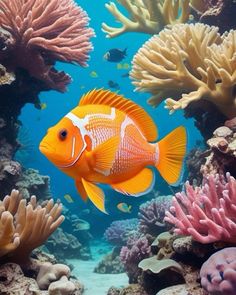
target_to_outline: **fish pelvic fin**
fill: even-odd
[[[184,158],[186,153],[187,139],[187,135],[185,127],[179,126],[171,132],[156,144],[159,151],[158,161],[156,165],[155,165],[161,175],[170,185],[177,186],[182,177],[183,167]]]
[[[82,178],[81,180],[85,191],[86,191],[88,197],[95,206],[101,211],[106,214],[108,214],[105,209],[105,196],[103,190],[96,185],[90,182],[89,182]]]
[[[87,193],[84,188],[83,184],[82,184],[81,180],[76,180],[75,183],[77,190],[80,196],[84,202],[86,202],[88,198]]]
[[[145,168],[142,170],[132,178],[119,183],[112,184],[111,187],[117,191],[123,194],[132,196],[137,197],[146,194],[151,191],[154,185],[155,179],[155,178],[154,174],[152,170],[148,168]]]

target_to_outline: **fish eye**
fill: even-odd
[[[63,141],[64,140],[66,139],[68,133],[66,129],[63,129],[59,131],[58,135],[59,139]]]

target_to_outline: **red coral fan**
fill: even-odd
[[[84,67],[88,58],[88,52],[93,48],[88,39],[94,35],[93,30],[87,27],[89,19],[84,11],[72,0],[1,0],[0,5],[0,26],[10,33],[11,42],[8,42],[7,47],[2,49],[0,53],[0,61],[8,68],[22,68],[27,70],[31,76],[43,81],[51,88],[64,91],[66,84],[70,83],[70,78],[63,73],[59,73],[52,67],[57,60],[70,63],[74,62],[79,64]]]
[[[174,224],[176,227],[175,232],[178,234],[187,235],[191,235],[193,239],[201,243],[209,243],[217,241],[236,243],[236,180],[228,172],[226,175],[226,181],[223,176],[215,175],[211,175],[204,179],[202,187],[197,187],[195,188],[187,182],[185,186],[186,192],[177,193],[172,202],[172,207],[166,213],[165,221]]]

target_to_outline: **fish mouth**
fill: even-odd
[[[55,149],[53,149],[53,147],[46,143],[40,143],[39,148],[40,152],[44,154],[47,153],[51,153],[55,151]]]

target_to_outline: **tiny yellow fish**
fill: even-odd
[[[70,195],[69,194],[65,194],[64,197],[65,200],[69,203],[73,203],[74,201]]]
[[[127,205],[127,203],[119,203],[117,206],[117,208],[121,211],[125,213],[131,213],[131,210],[132,206],[131,205]]]
[[[100,183],[109,185],[115,190],[126,195],[139,196],[148,193],[153,188],[155,181],[155,174],[151,166],[156,168],[164,179],[171,185],[177,185],[181,176],[183,160],[186,152],[187,137],[185,128],[180,126],[156,143],[158,133],[155,123],[142,107],[116,93],[102,89],[95,89],[83,95],[78,105],[68,113],[54,126],[50,128],[40,144],[39,149],[48,159],[62,171],[74,179],[77,190],[83,200],[90,199],[98,209],[105,213],[105,196],[103,190],[96,184]]]
[[[118,70],[125,69],[126,69],[126,70],[130,68],[130,65],[127,63],[119,63],[117,64],[117,68]]]
[[[47,104],[45,103],[40,103],[40,109],[43,110],[47,108]]]
[[[99,77],[98,76],[97,72],[93,71],[91,71],[89,75],[91,76],[89,77],[95,78]]]

